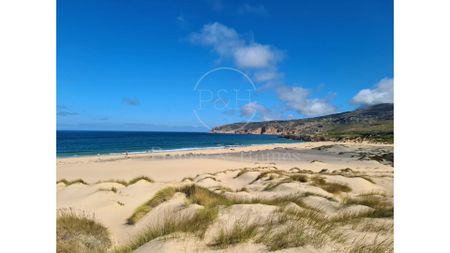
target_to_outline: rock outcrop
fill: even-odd
[[[393,143],[393,104],[380,104],[353,111],[334,114],[319,117],[304,119],[281,121],[251,122],[249,123],[237,123],[215,127],[210,131],[213,133],[256,134],[270,134],[279,135],[288,138],[309,141],[355,141],[359,142],[364,141]]]

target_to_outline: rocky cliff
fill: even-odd
[[[303,119],[282,121],[251,122],[249,123],[237,123],[215,127],[210,131],[214,133],[258,134],[273,134],[282,136],[288,138],[309,141],[323,141],[327,140],[334,141],[365,141],[393,143],[393,104],[378,104],[366,108],[358,109],[354,111],[333,114],[319,117]]]

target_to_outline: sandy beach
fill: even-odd
[[[57,158],[57,209],[71,209],[90,213],[109,230],[116,252],[265,252],[274,249],[286,252],[349,252],[354,245],[386,244],[391,248],[393,219],[391,213],[385,213],[392,206],[393,192],[393,145],[385,144],[316,142],[277,144],[215,149],[122,155],[111,155],[61,158]],[[312,211],[338,224],[322,240],[324,244],[316,243],[312,240],[277,248],[267,242],[274,238],[258,239],[260,229],[268,229],[266,223],[279,213],[302,213],[306,211]],[[193,217],[200,210],[209,210],[210,206],[192,197],[186,187],[194,187],[198,192],[205,191],[227,202],[213,206],[217,216],[204,230],[202,236],[195,236],[186,232],[184,236],[173,236],[163,240],[159,237],[137,245],[133,241],[151,227],[164,226],[164,220],[175,214],[183,220]],[[233,231],[234,226],[241,223],[244,218],[247,226],[256,226],[255,235],[239,243],[231,243],[226,247],[219,243],[218,234],[224,235],[224,231]],[[151,204],[157,194],[170,188],[174,192],[156,205]],[[350,219],[338,221],[342,215],[348,215]],[[276,237],[276,229],[268,233]],[[290,227],[289,222],[278,227]],[[146,212],[139,212],[144,204]],[[315,231],[309,224],[308,229]],[[132,180],[138,177],[142,180]]]

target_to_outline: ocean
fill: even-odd
[[[217,148],[263,144],[282,143],[293,143],[297,141],[287,139],[274,135],[249,135],[227,134],[215,134],[199,132],[147,132],[125,131],[75,131],[57,130],[57,157],[67,157],[106,154],[122,154],[126,152],[130,154],[135,153],[158,152],[177,150],[191,150],[209,148]]]

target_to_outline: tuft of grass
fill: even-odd
[[[107,228],[95,221],[94,218],[83,212],[76,212],[71,209],[60,209],[57,214],[57,253],[105,253],[112,245]]]
[[[281,209],[281,213],[277,216],[273,217],[263,229],[262,233],[257,237],[256,242],[265,244],[269,251],[274,251],[288,248],[305,246],[306,245],[312,245],[315,247],[320,248],[327,244],[330,240],[335,241],[343,241],[343,234],[339,232],[337,226],[327,220],[326,216],[319,212],[314,210],[291,211]]]
[[[390,253],[394,252],[393,245],[393,241],[388,239],[382,240],[380,241],[375,238],[372,243],[367,243],[362,239],[353,242],[352,244],[353,246],[349,249],[348,249],[347,253]]]
[[[116,187],[112,187],[110,188],[101,188],[97,190],[100,191],[111,191],[115,193],[117,193],[117,188]]]
[[[219,192],[223,194],[223,193],[228,192],[234,192],[234,190],[228,187],[223,186],[219,186],[214,189],[214,190]]]
[[[257,230],[258,226],[255,224],[243,224],[240,222],[236,222],[232,228],[230,229],[221,228],[219,232],[216,236],[208,246],[222,249],[232,245],[248,241],[250,239],[256,235]]]
[[[275,176],[270,174],[274,174],[278,176],[278,177],[284,174],[282,173],[284,172],[277,170],[268,170],[270,171],[265,171],[261,173],[253,180],[248,184],[252,184],[263,178],[267,176],[269,176],[269,179],[267,180],[271,180],[275,178]]]
[[[125,245],[112,251],[114,253],[128,253],[132,252],[146,243],[156,238],[169,235],[170,234],[178,232],[191,233],[200,237],[203,237],[206,230],[209,225],[216,219],[218,212],[218,208],[202,208],[195,213],[192,217],[182,217],[178,215],[167,215],[162,219],[164,219],[162,224],[148,227],[145,231],[136,238]]]
[[[333,183],[327,182],[326,181],[323,177],[319,177],[317,176],[313,178],[312,177],[313,185],[321,188],[328,192],[333,193],[346,192],[350,192],[352,189],[347,185],[337,183]]]
[[[300,174],[293,174],[295,175],[291,175],[290,178],[291,179],[294,181],[302,182],[303,183],[308,182],[308,177],[306,175]]]
[[[122,185],[126,187],[127,186],[134,184],[140,181],[140,180],[144,180],[153,184],[154,180],[146,176],[138,176],[140,177],[136,177],[128,181],[116,179],[105,180],[97,181],[96,184],[108,182],[111,183],[117,183]]]
[[[137,208],[132,215],[132,216],[127,219],[127,224],[132,225],[136,223],[149,212],[154,208],[164,202],[172,198],[176,192],[181,192],[185,194],[189,205],[190,204],[193,203],[201,205],[207,208],[212,208],[221,205],[229,206],[235,202],[218,193],[213,192],[203,187],[193,184],[178,188],[170,187],[165,188],[156,193],[154,197],[142,205]]]
[[[263,190],[264,191],[270,191],[274,189],[280,185],[285,183],[289,183],[293,181],[292,180],[291,178],[286,178],[284,179],[274,183],[271,183],[265,186]]]
[[[354,224],[352,224],[352,229],[355,230],[363,232],[371,232],[379,234],[393,233],[393,223],[381,222],[373,222],[372,219],[362,219],[361,222],[357,222]]]
[[[149,212],[154,208],[160,204],[172,198],[175,193],[175,188],[171,187],[167,187],[159,191],[155,194],[153,198],[146,202],[142,205],[137,208],[132,215],[132,216],[127,219],[127,223],[128,225],[132,225],[136,223],[137,222]]]
[[[235,202],[218,193],[213,192],[203,187],[198,186],[194,184],[193,185],[189,185],[181,187],[175,190],[178,192],[181,192],[185,194],[190,203],[198,204],[208,208],[215,207],[221,205],[228,206],[234,204]]]
[[[142,180],[144,180],[150,183],[153,183],[154,181],[154,180],[146,176],[140,176],[136,177],[128,181],[127,186],[134,184]]]
[[[248,168],[243,168],[245,169],[241,169],[233,178],[235,179],[246,173],[250,171]]]
[[[207,176],[203,178],[202,178],[196,182],[200,182],[207,179],[210,179],[217,182],[219,182],[221,181],[212,176]]]
[[[394,216],[394,210],[392,202],[384,196],[373,194],[369,194],[367,195],[360,195],[356,197],[344,199],[344,204],[349,205],[364,205],[373,208],[374,210],[365,214],[365,217],[378,218],[389,218]]]
[[[83,180],[82,179],[78,179],[70,181],[69,181],[65,179],[60,179],[62,180],[57,181],[57,185],[58,183],[62,183],[66,185],[67,186],[74,184],[80,183],[81,184],[88,185],[88,183],[87,183]]]

